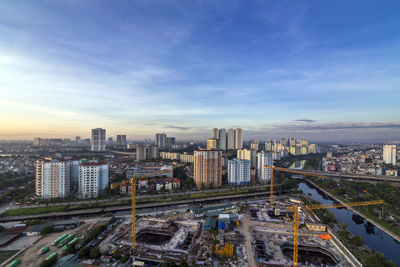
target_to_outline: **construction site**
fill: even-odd
[[[132,180],[132,214],[111,214],[112,218],[95,218],[64,221],[60,232],[39,238],[18,257],[12,257],[8,260],[22,261],[23,266],[37,266],[39,258],[35,259],[29,256],[32,252],[47,249],[43,254],[52,253],[47,259],[54,257],[59,267],[63,261],[70,266],[128,266],[159,266],[169,260],[178,264],[184,261],[189,265],[204,266],[344,266],[363,266],[339,240],[328,226],[321,223],[313,211],[321,209],[373,205],[381,205],[382,201],[371,201],[347,203],[319,204],[305,204],[303,200],[292,196],[276,196],[272,194],[261,199],[245,200],[204,205],[188,205],[156,209],[136,210],[135,201],[135,180]],[[271,172],[271,194],[273,189],[273,172]],[[61,223],[53,222],[56,227]],[[57,255],[64,256],[58,260]],[[52,246],[48,245],[52,239]]]

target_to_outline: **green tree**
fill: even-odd
[[[84,246],[84,247],[81,248],[78,252],[79,257],[81,258],[85,258],[89,256],[91,251],[89,247]]]
[[[90,251],[90,258],[93,259],[97,259],[101,257],[101,253],[99,247],[97,246],[93,248]]]
[[[53,226],[52,225],[48,225],[43,228],[42,229],[40,232],[41,235],[45,235],[53,232],[54,230]]]
[[[177,267],[176,263],[175,262],[171,260],[168,260],[164,262],[159,266],[164,267]]]
[[[383,267],[396,267],[396,264],[389,260],[385,258],[383,253],[374,253],[370,255],[365,259],[365,262],[363,266],[368,267],[378,267],[376,266]]]

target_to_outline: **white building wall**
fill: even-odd
[[[384,145],[383,148],[383,159],[384,163],[389,164],[393,164],[393,166],[396,162],[396,145]]]
[[[271,166],[273,165],[273,157],[272,153],[269,153],[261,152],[257,154],[257,177],[260,182],[266,182],[270,181],[270,172],[271,172],[270,168],[265,168],[264,165]]]
[[[245,184],[250,182],[250,164],[251,166],[250,160],[246,160],[234,159],[228,161],[228,183],[232,185]]]

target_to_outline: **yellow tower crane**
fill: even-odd
[[[338,208],[343,207],[365,206],[370,205],[376,205],[383,204],[383,200],[375,200],[373,201],[354,202],[346,203],[321,204],[303,205],[298,205],[286,207],[286,210],[294,212],[294,219],[293,223],[294,227],[294,235],[293,258],[293,267],[297,267],[298,261],[298,253],[299,219],[299,209],[302,208],[302,209],[310,211],[320,209]]]
[[[322,178],[328,178],[327,176],[316,174],[306,172],[298,170],[291,169],[273,166],[268,166],[266,165],[263,167],[271,169],[270,170],[270,204],[272,207],[273,203],[273,186],[274,174],[274,170],[275,170],[292,173],[302,175],[317,177]]]
[[[137,184],[136,181],[138,180],[142,180],[148,178],[149,176],[153,176],[157,174],[165,172],[165,170],[162,170],[151,173],[136,178],[134,172],[131,181],[131,197],[132,217],[132,248],[136,248],[136,188]],[[173,166],[173,170],[174,169],[178,167],[186,165],[184,164],[178,164]]]

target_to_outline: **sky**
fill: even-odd
[[[251,0],[153,1],[149,0],[121,1],[106,0],[22,1],[4,0],[0,2],[0,139],[31,139],[35,137],[89,137],[90,129],[100,127],[107,129],[107,135],[127,134],[128,139],[154,138],[154,133],[163,132],[182,140],[209,138],[212,128],[242,127],[245,140],[287,137],[303,138],[318,142],[382,142],[400,139],[400,1],[338,0],[255,1]]]

